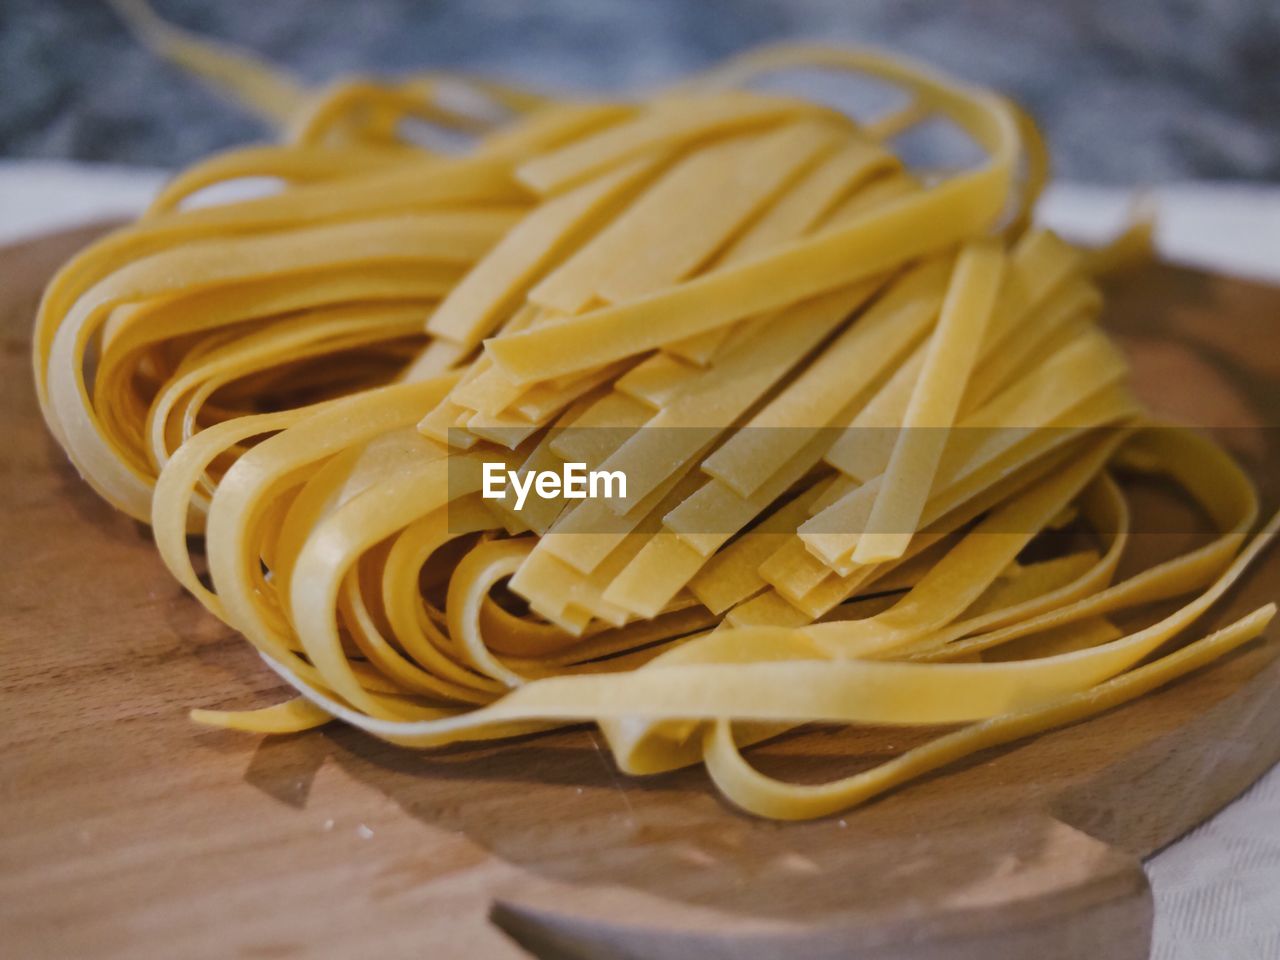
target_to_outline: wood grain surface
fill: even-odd
[[[398,749],[341,726],[272,740],[198,728],[186,720],[187,708],[259,706],[281,698],[280,686],[243,640],[205,614],[166,574],[143,527],[115,513],[88,491],[45,431],[32,395],[28,339],[40,287],[58,264],[96,232],[88,228],[0,251],[0,314],[3,445],[0,449],[0,954],[9,957],[300,957],[913,958],[1142,958],[1148,953],[1153,907],[1140,860],[1222,807],[1280,758],[1280,639],[1275,631],[1211,668],[1094,720],[970,759],[844,816],[803,824],[771,824],[740,814],[721,801],[700,769],[636,781],[617,774],[598,736],[584,727],[514,743],[420,753]],[[1214,426],[1265,483],[1266,507],[1275,507],[1280,409],[1280,291],[1157,266],[1120,283],[1107,319],[1133,357],[1141,393],[1155,409],[1178,419]],[[817,728],[756,751],[765,769],[803,779],[841,774],[900,750],[919,734]],[[1274,551],[1204,624],[1211,628],[1280,593],[1280,558]],[[1146,534],[1136,539],[1149,556],[1169,552],[1183,535]]]

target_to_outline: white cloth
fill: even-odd
[[[1280,766],[1215,817],[1149,860],[1145,866],[1156,897],[1156,918],[1153,960],[1275,960],[1280,957]],[[1280,283],[1280,187],[1186,183],[1141,192],[1158,211],[1156,242],[1165,259],[1253,279]],[[0,161],[0,245],[96,219],[126,216],[140,212],[165,177],[164,171],[55,162]],[[1041,207],[1041,220],[1073,239],[1099,241],[1119,231],[1135,196],[1135,190],[1061,183],[1050,190]]]

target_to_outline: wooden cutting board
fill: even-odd
[[[143,527],[113,512],[79,480],[43,427],[31,391],[28,336],[39,291],[56,266],[97,231],[88,228],[0,251],[2,582],[0,624],[0,952],[13,957],[317,957],[900,958],[1142,958],[1148,954],[1153,902],[1139,861],[1221,808],[1280,758],[1280,638],[1277,634],[1146,699],[1051,735],[972,758],[841,818],[781,825],[743,816],[719,800],[701,769],[635,781],[616,773],[597,735],[582,728],[521,742],[416,754],[340,727],[272,740],[198,728],[185,719],[188,707],[248,707],[278,700],[280,686],[243,641],[205,614],[164,571]],[[1133,357],[1141,392],[1154,408],[1184,421],[1239,428],[1223,432],[1277,502],[1280,405],[1280,291],[1161,266],[1127,278],[1116,291],[1108,317]],[[835,775],[900,749],[912,736],[823,729],[788,738],[759,751],[766,769],[803,778]],[[1280,593],[1280,553],[1274,552],[1205,624],[1213,627]],[[1137,537],[1139,551],[1170,552],[1176,535]]]

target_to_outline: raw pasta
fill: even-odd
[[[966,754],[1094,714],[1163,684],[1257,636],[1275,613],[1274,603],[1168,653],[1275,535],[1239,465],[1202,436],[1150,421],[1127,386],[1125,360],[1096,323],[1102,303],[1093,275],[1133,255],[1134,233],[1113,253],[1080,251],[1027,223],[1048,169],[1034,126],[1006,99],[880,54],[815,47],[763,49],[643,101],[563,101],[469,78],[425,75],[390,85],[358,80],[315,92],[165,26],[131,3],[141,35],[170,58],[226,86],[288,130],[280,144],[221,154],[176,177],[142,218],[80,252],[48,286],[37,319],[34,359],[40,402],[51,431],[88,482],[119,509],[147,523],[172,574],[212,613],[243,634],[298,698],[255,711],[193,710],[196,721],[266,734],[302,730],[336,718],[410,748],[503,737],[588,721],[600,725],[620,769],[637,776],[702,762],[729,800],[763,817],[799,819],[836,813]],[[956,727],[872,770],[822,785],[787,784],[757,773],[742,750],[756,740],[811,722]],[[1207,545],[1117,582],[1131,527],[1123,478],[1135,472],[1171,477],[1217,526]],[[800,66],[868,74],[905,91],[905,108],[861,121],[806,100],[752,92],[749,80]],[[576,463],[626,474],[623,499],[514,504],[481,496],[485,460],[524,473]],[[893,138],[928,119],[958,126],[985,154],[968,169],[908,170],[894,153]],[[1026,563],[1027,546],[1067,522],[1095,530],[1093,547]],[[275,193],[211,206],[191,202],[205,187],[249,177],[279,180]],[[472,138],[464,152],[430,151],[404,132],[424,121]],[[1178,597],[1182,604],[1144,628],[1122,630],[1107,618]],[[188,534],[203,534],[208,576],[202,574]]]

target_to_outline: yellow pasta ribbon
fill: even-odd
[[[392,82],[350,77],[314,92],[250,57],[167,26],[139,2],[117,2],[140,37],[158,53],[215,83],[286,131],[281,143],[225,152],[176,176],[141,218],[80,251],[49,284],[37,314],[32,354],[40,403],[51,432],[88,482],[120,510],[149,523],[164,564],[210,613],[241,633],[297,696],[261,709],[192,711],[197,723],[263,733],[298,732],[335,719],[410,748],[506,737],[589,721],[600,725],[619,769],[638,776],[702,762],[729,801],[759,816],[796,820],[835,814],[969,754],[1087,718],[1172,681],[1260,635],[1276,611],[1270,603],[1209,634],[1182,642],[1276,536],[1279,516],[1260,527],[1257,491],[1232,458],[1203,436],[1149,420],[1129,388],[1126,359],[1098,323],[1103,297],[1092,279],[1146,250],[1150,231],[1140,226],[1103,251],[1080,251],[1030,223],[1049,160],[1031,119],[1007,99],[880,53],[798,45],[755,51],[643,101],[563,100],[480,79],[425,72]],[[813,723],[955,727],[871,770],[824,784],[788,784],[755,771],[743,750],[788,728]],[[1216,534],[1199,548],[1116,580],[1133,538],[1127,479],[1133,472],[1164,475],[1212,520]],[[762,73],[809,67],[871,75],[905,90],[907,106],[885,117],[846,117],[802,99],[749,91]],[[526,477],[578,463],[627,476],[625,497],[574,501],[485,496],[483,464]],[[975,166],[943,171],[907,170],[888,143],[924,120],[953,124],[983,151]],[[189,202],[208,188],[248,177],[276,179],[274,193],[210,206]],[[430,151],[403,133],[410,121],[468,136],[458,153]],[[1071,546],[1029,562],[1026,553],[1066,538]]]

